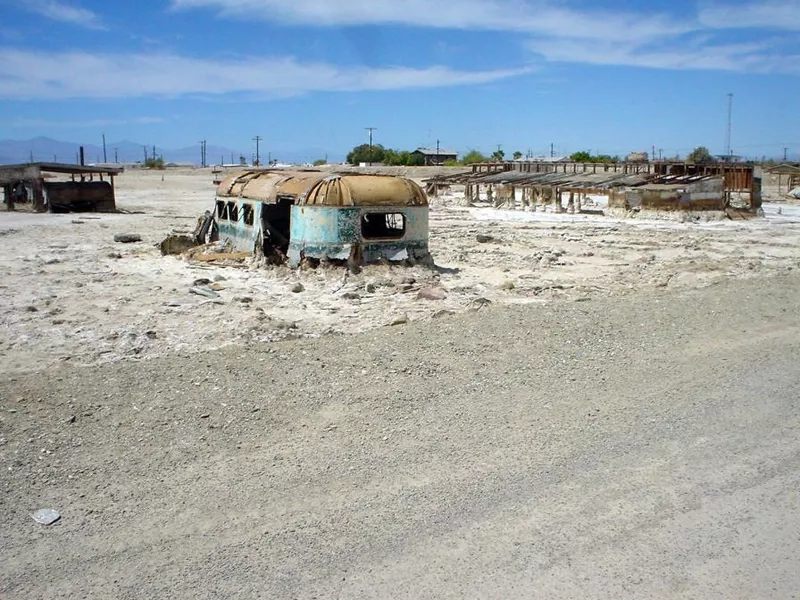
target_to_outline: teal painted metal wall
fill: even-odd
[[[349,258],[354,246],[360,246],[364,262],[370,262],[384,258],[390,260],[422,259],[428,257],[428,207],[410,207],[406,206],[332,207],[303,205],[292,207],[289,255],[290,264],[298,264],[302,257],[325,258],[345,260]],[[405,231],[403,237],[398,239],[365,239],[361,233],[361,220],[363,215],[369,213],[402,213],[405,218]]]

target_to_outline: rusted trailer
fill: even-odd
[[[261,252],[274,262],[286,261],[294,267],[304,260],[317,261],[343,261],[352,266],[383,260],[412,263],[430,260],[428,248],[428,201],[424,191],[410,179],[395,176],[327,173],[319,171],[286,171],[253,170],[229,176],[218,185],[214,217],[219,240],[228,240],[235,250]]]

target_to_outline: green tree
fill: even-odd
[[[504,160],[505,154],[503,150],[499,149],[494,152],[493,153],[491,157],[495,162],[501,162]]]
[[[165,165],[163,157],[154,158],[150,157],[145,161],[144,166],[149,169],[163,170],[165,169]]]
[[[347,161],[349,164],[356,165],[360,163],[382,163],[386,152],[381,144],[373,145],[371,150],[369,144],[363,144],[353,148],[347,156]]]
[[[695,148],[687,157],[687,162],[700,163],[711,163],[716,162],[715,160],[707,148],[703,146]]]
[[[425,158],[422,154],[418,153],[410,153],[406,164],[409,166],[421,166],[425,164]]]
[[[592,156],[589,152],[585,151],[578,151],[570,155],[570,160],[574,162],[584,163],[585,162],[592,162]]]
[[[523,153],[519,151],[515,151],[513,154],[513,159],[515,160],[519,160],[522,158],[523,154]]]
[[[473,149],[471,149],[462,157],[461,162],[464,165],[468,165],[476,163],[488,162],[488,158],[478,151]]]
[[[318,159],[313,162],[313,166],[322,166],[327,164],[327,160],[325,159]]]

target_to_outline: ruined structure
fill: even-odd
[[[225,178],[218,187],[214,217],[220,240],[228,240],[236,250],[262,252],[274,262],[287,261],[293,267],[305,259],[343,261],[353,266],[381,260],[414,262],[428,259],[428,208],[427,197],[421,188],[409,179],[394,176],[349,174],[329,174],[318,171],[286,171],[252,170]]]
[[[581,212],[587,195],[608,195],[610,209],[639,210],[662,210],[721,211],[733,207],[754,213],[761,207],[761,180],[752,165],[734,164],[703,164],[658,162],[590,163],[525,161],[501,163],[478,163],[468,172],[436,177],[427,181],[428,188],[433,194],[454,184],[464,185],[466,203],[477,201],[483,191],[487,199],[497,207],[521,205],[536,210],[545,210],[552,207],[553,212]]]
[[[31,163],[25,164],[0,166],[0,184],[4,191],[4,202],[8,210],[14,210],[22,205],[29,205],[34,212],[112,212],[116,211],[114,177],[123,172],[122,168],[99,166],[89,166],[55,163]],[[47,179],[58,176],[69,176],[69,180],[52,181]]]

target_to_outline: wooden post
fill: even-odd
[[[46,210],[43,187],[43,181],[41,178],[37,178],[32,181],[33,196],[32,203],[33,210],[36,212],[43,212]]]

